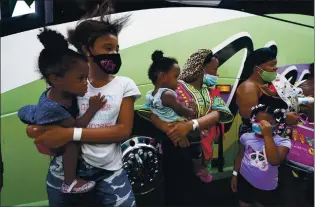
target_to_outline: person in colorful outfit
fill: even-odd
[[[166,200],[167,205],[196,205],[201,204],[208,198],[200,198],[200,191],[205,191],[204,187],[193,171],[193,166],[189,150],[190,142],[187,137],[190,132],[198,131],[198,138],[201,142],[203,158],[208,162],[204,163],[208,170],[210,169],[214,143],[218,133],[224,133],[224,130],[218,130],[217,123],[227,123],[232,121],[234,117],[220,96],[220,94],[213,86],[217,83],[218,75],[217,71],[218,67],[218,58],[213,54],[211,50],[201,49],[191,55],[184,65],[180,74],[176,92],[177,96],[177,100],[185,106],[193,109],[196,115],[196,119],[183,122],[173,123],[168,123],[161,120],[152,112],[150,116],[153,123],[157,128],[166,133],[169,138],[164,140],[162,144],[164,160]]]
[[[118,34],[127,22],[130,16],[124,16],[111,21],[109,16],[105,18],[101,17],[99,21],[94,19],[81,21],[75,28],[68,31],[68,39],[70,43],[74,45],[79,52],[87,57],[89,66],[89,75],[87,85],[87,93],[82,97],[77,98],[79,110],[79,115],[83,115],[88,108],[89,102],[89,98],[98,94],[104,95],[107,102],[95,115],[86,128],[65,128],[58,126],[29,126],[27,132],[29,137],[35,137],[35,144],[41,144],[51,148],[56,148],[72,141],[82,142],[81,148],[82,156],[78,168],[78,174],[82,177],[96,182],[94,189],[88,193],[79,195],[62,194],[60,190],[64,177],[64,173],[62,157],[56,157],[51,161],[46,180],[49,204],[51,207],[74,206],[136,206],[136,202],[128,176],[122,166],[122,153],[120,142],[127,139],[130,135],[132,130],[134,115],[134,101],[140,97],[141,95],[134,81],[127,77],[115,76],[119,71],[122,61],[119,53]]]
[[[180,73],[180,69],[178,63],[176,59],[163,56],[163,51],[155,51],[152,55],[153,62],[150,67],[148,73],[149,77],[154,85],[154,89],[149,91],[146,96],[146,103],[150,108],[151,111],[156,115],[163,121],[168,122],[175,122],[186,121],[186,116],[189,120],[195,118],[194,110],[187,107],[183,104],[177,100],[177,95],[175,91],[178,83],[177,79]],[[199,142],[194,142],[190,147],[191,151],[191,155],[194,166],[195,173],[204,182],[212,182],[212,176],[203,168],[201,156],[201,147]],[[190,139],[188,134],[188,138],[190,142],[195,141]],[[173,140],[174,143],[178,140]]]
[[[237,192],[239,198],[240,206],[244,207],[256,204],[256,206],[277,206],[278,202],[278,170],[279,166],[285,159],[291,147],[291,142],[287,139],[277,135],[276,131],[285,129],[279,128],[280,124],[285,124],[286,113],[285,109],[281,109],[270,106],[260,104],[253,107],[251,116],[252,132],[243,134],[240,139],[240,145],[238,154],[235,162],[231,186],[233,192]]]

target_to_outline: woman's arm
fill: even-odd
[[[269,122],[262,120],[264,121],[261,121],[260,125],[262,132],[263,137],[264,135],[265,146],[266,154],[268,162],[272,165],[277,166],[275,165],[280,165],[285,159],[289,151],[289,148],[282,146],[277,147],[273,139],[272,132],[272,127]]]
[[[193,121],[189,121],[185,122],[180,122],[169,131],[168,130],[167,135],[171,138],[169,139],[175,140],[179,138],[182,138],[187,136],[189,132],[193,130]],[[219,121],[220,117],[220,113],[217,111],[213,111],[200,118],[196,119],[198,123],[200,129],[204,129],[208,127],[212,124],[215,124]]]
[[[252,107],[257,105],[259,97],[256,88],[257,90],[257,86],[254,84],[250,82],[245,82],[237,89],[236,96],[236,102],[239,108],[239,112],[242,118],[250,118],[251,113],[252,111],[251,109]]]
[[[165,122],[160,119],[159,118],[158,116],[152,113],[151,112],[150,118],[155,127],[162,131],[162,132],[166,133],[176,125],[176,123],[169,123]]]
[[[300,118],[298,114],[294,112],[288,112],[287,115],[286,120],[286,124],[289,125],[293,126],[298,124],[298,122]]]
[[[129,137],[131,133],[133,124],[134,114],[134,97],[125,97],[122,102],[118,119],[117,124],[115,125],[102,128],[84,128],[82,131],[81,142],[98,143],[113,143],[122,141]],[[56,148],[61,146],[74,139],[73,138],[74,128],[64,128],[55,126],[45,130],[43,134],[35,138],[35,144],[42,144],[52,148]]]

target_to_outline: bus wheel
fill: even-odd
[[[126,170],[135,195],[142,195],[150,192],[160,185],[163,180],[162,163],[162,157],[161,144],[153,138],[142,136],[136,136],[126,141],[121,145],[123,154],[123,168]]]

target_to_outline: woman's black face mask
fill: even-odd
[[[120,54],[116,53],[117,54],[102,54],[93,56],[94,61],[105,73],[110,74],[117,74],[119,71],[122,64]]]

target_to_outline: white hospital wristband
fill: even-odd
[[[197,120],[195,119],[192,120],[193,124],[193,130],[197,129],[198,127],[199,129],[199,124]]]
[[[232,174],[235,176],[239,175],[237,174],[239,173],[235,171],[234,170]]]
[[[82,132],[82,128],[74,128],[73,136],[73,140],[76,141],[80,141],[81,140]]]

